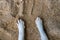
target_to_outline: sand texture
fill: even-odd
[[[43,21],[43,23],[44,29],[49,39],[50,40],[60,40],[60,0],[0,0],[0,40],[18,40],[18,29],[16,24],[18,19],[21,18],[23,21],[24,19],[25,25],[25,40],[40,40],[40,38],[38,30],[35,24],[35,20],[38,15]]]

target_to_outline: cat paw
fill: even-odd
[[[42,22],[41,18],[37,17],[35,21],[36,25],[41,24],[42,24]]]
[[[21,18],[20,21],[19,19],[17,24],[18,28],[24,27],[25,29],[24,22]]]

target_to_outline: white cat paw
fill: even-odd
[[[24,22],[21,18],[20,21],[19,19],[17,25],[19,30],[20,27],[21,28],[25,28],[24,23]]]
[[[36,24],[42,24],[42,22],[41,18],[37,17],[35,21]]]

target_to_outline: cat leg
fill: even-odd
[[[43,25],[42,21],[38,16],[35,21],[36,26],[40,34],[41,38],[41,40],[48,40],[48,38],[46,34],[43,29]]]
[[[18,36],[18,40],[24,40],[24,29],[25,25],[24,27],[24,20],[23,22],[20,18],[20,21],[19,19],[17,24],[19,33]]]

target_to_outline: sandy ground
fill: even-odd
[[[18,19],[21,18],[23,21],[24,19],[25,25],[25,40],[40,40],[39,32],[38,31],[35,24],[35,20],[38,15],[43,21],[43,23],[44,29],[49,39],[50,40],[60,40],[60,1],[58,0],[23,0],[22,2],[19,0],[0,0],[0,6],[1,4],[0,9],[0,39],[3,40],[9,40],[7,39],[12,40],[17,40],[18,38],[18,32],[17,25],[16,24]]]

